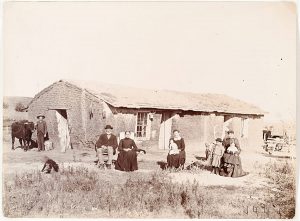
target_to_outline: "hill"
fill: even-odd
[[[3,99],[3,120],[4,126],[9,125],[13,121],[19,120],[28,119],[28,114],[26,111],[22,112],[17,112],[15,109],[15,108],[18,103],[22,103],[26,108],[32,99],[31,97],[20,97],[8,96],[4,96]]]

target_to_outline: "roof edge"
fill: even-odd
[[[28,107],[37,99],[56,85],[62,82],[67,85],[72,85],[72,86],[81,90],[85,90],[87,92],[91,95],[102,101],[103,101],[116,108],[135,108],[128,106],[118,105],[113,102],[109,101],[104,97],[97,93],[95,93],[89,89],[84,87],[80,87],[80,85],[74,84],[70,79],[70,81],[66,79],[60,79],[60,80],[53,83],[35,95],[32,99],[28,104]],[[252,106],[259,110],[255,113],[247,113],[231,112],[213,111],[201,110],[197,110],[181,109],[172,107],[167,109],[174,110],[179,110],[188,111],[201,112],[216,113],[233,114],[246,115],[250,115],[265,116],[263,115],[270,113],[263,110],[259,107],[250,103],[246,102],[234,97],[231,97],[225,94],[228,98],[234,99],[244,103]],[[151,106],[147,107],[134,107],[137,109],[147,108],[158,109],[164,109],[166,108],[162,108]],[[176,92],[181,93],[181,91],[167,90],[163,90],[165,91]],[[198,94],[200,93],[190,92],[183,92],[182,90],[182,93],[187,93]],[[222,94],[216,94],[219,95],[224,95]],[[151,91],[153,90],[149,89],[147,89]],[[158,91],[156,90],[152,89],[154,90],[152,91]],[[206,93],[209,94],[213,94],[211,93]]]

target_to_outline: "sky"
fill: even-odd
[[[267,112],[265,121],[295,121],[296,117],[296,7],[294,3],[279,2],[110,2],[13,2],[4,4],[4,54],[4,96],[33,96],[44,88],[61,79],[74,79],[96,81],[145,88],[177,90],[204,93],[215,93],[226,94],[258,106]]]

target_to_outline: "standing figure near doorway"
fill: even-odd
[[[45,116],[41,114],[40,114],[37,116],[38,120],[35,126],[35,128],[37,131],[37,139],[38,147],[38,151],[43,151],[45,150],[44,141],[47,135],[47,125],[45,121],[44,122]]]

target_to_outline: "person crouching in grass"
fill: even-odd
[[[219,170],[221,162],[221,159],[224,153],[224,148],[222,144],[222,140],[221,138],[217,138],[216,140],[216,144],[212,151],[212,173],[217,174],[219,174]]]
[[[53,160],[49,158],[46,156],[44,156],[43,159],[44,165],[42,170],[41,171],[41,172],[48,173],[48,174],[51,173],[51,172],[53,168],[55,172],[58,172],[59,168],[58,164]]]

